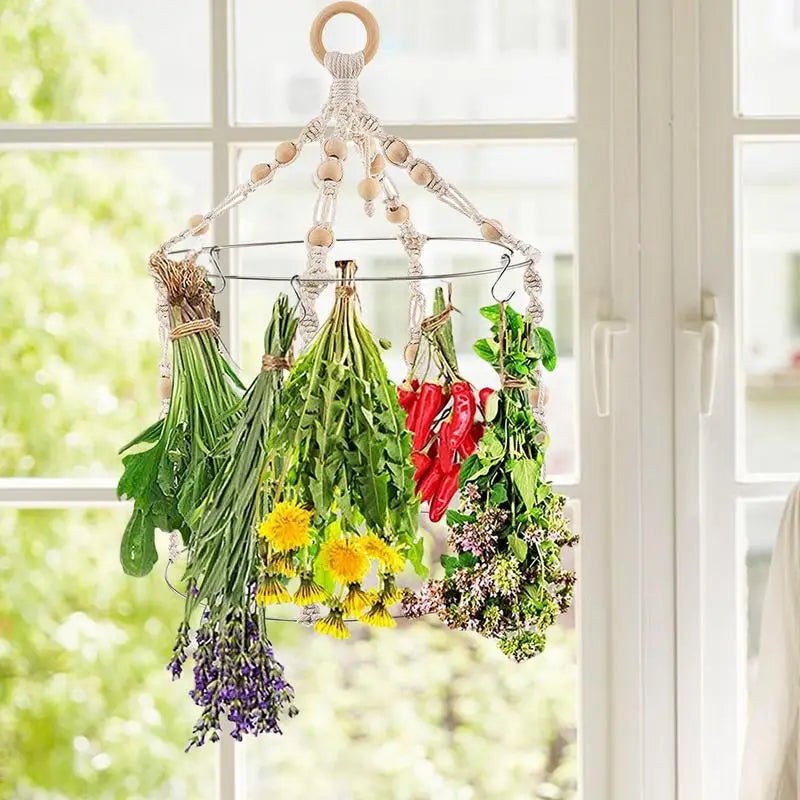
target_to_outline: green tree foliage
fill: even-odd
[[[11,151],[0,154],[0,337],[0,476],[93,476],[118,473],[117,448],[158,414],[155,392],[157,350],[152,288],[145,267],[148,253],[180,219],[170,181],[150,154],[100,149],[95,151]],[[46,511],[0,509],[0,795],[21,800],[201,800],[214,796],[215,749],[182,754],[194,714],[186,683],[171,684],[165,668],[182,605],[155,572],[144,580],[123,577],[116,561],[126,508]],[[287,724],[285,735],[247,743],[251,797],[270,791],[281,797],[394,798],[574,798],[575,638],[572,629],[553,630],[549,651],[529,664],[511,664],[488,642],[420,621],[386,633],[359,629],[350,643],[333,642],[291,624],[274,625],[275,646],[296,688],[301,715]],[[0,8],[0,120],[13,122],[147,120],[159,116],[138,82],[147,67],[124,36],[97,23],[80,0],[5,0]]]

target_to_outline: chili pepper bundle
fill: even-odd
[[[244,389],[219,349],[213,296],[204,272],[192,257],[178,262],[156,253],[149,264],[154,276],[166,289],[172,333],[173,377],[169,410],[165,418],[159,420],[122,448],[124,469],[118,485],[118,497],[134,500],[133,512],[122,537],[120,556],[123,569],[127,574],[139,576],[149,573],[157,559],[154,536],[155,528],[165,531],[180,530],[185,544],[191,536],[190,519],[213,478],[220,460],[214,452],[218,443],[235,424],[237,414],[233,411]]]
[[[376,343],[356,312],[355,263],[336,262],[342,273],[333,309],[312,345],[298,361],[287,380],[270,447],[285,454],[284,472],[275,489],[275,498],[289,498],[310,513],[310,535],[299,539],[295,547],[278,548],[286,563],[286,572],[299,574],[304,591],[296,590],[295,602],[314,602],[322,586],[330,613],[316,628],[342,639],[348,635],[342,616],[368,609],[361,619],[372,624],[393,624],[386,608],[398,599],[393,578],[409,561],[420,574],[424,574],[411,460],[411,436],[406,429],[395,386],[389,380]],[[265,587],[264,596],[271,601],[288,599],[287,574]],[[373,563],[378,567],[379,589],[371,596],[362,588]],[[273,551],[279,542],[278,528],[268,518],[265,536]]]
[[[476,342],[476,352],[495,366],[501,376],[501,388],[495,393],[485,392],[486,430],[475,452],[466,459],[461,468],[461,499],[457,510],[447,511],[450,553],[442,557],[445,578],[428,581],[418,594],[406,593],[403,610],[410,616],[434,612],[451,628],[476,631],[497,641],[502,651],[518,661],[531,657],[543,650],[547,630],[570,605],[575,575],[562,567],[561,548],[573,546],[579,537],[571,533],[565,511],[565,498],[555,493],[542,474],[548,438],[542,420],[530,405],[530,389],[538,389],[540,365],[552,370],[557,360],[550,332],[533,326],[512,309],[499,305],[482,309],[482,315],[492,321],[492,337]]]
[[[210,485],[205,499],[198,508],[192,522],[195,531],[189,546],[186,578],[192,589],[187,595],[185,619],[188,623],[192,610],[200,603],[206,604],[213,615],[226,613],[229,608],[241,608],[251,595],[251,588],[258,580],[259,564],[258,527],[271,509],[272,489],[281,467],[280,454],[267,448],[268,438],[276,413],[283,382],[283,371],[289,369],[291,351],[298,320],[290,308],[287,296],[282,293],[274,303],[270,320],[265,332],[262,369],[238,404],[238,421],[220,448],[225,460]]]
[[[435,293],[433,315],[422,322],[422,328],[431,358],[439,370],[439,380],[421,382],[413,374],[398,390],[400,401],[407,413],[406,424],[413,434],[412,462],[415,468],[414,477],[420,501],[429,503],[429,518],[435,522],[440,520],[457,491],[461,462],[473,452],[483,432],[481,423],[475,420],[476,402],[474,388],[459,373],[450,317],[452,307],[445,304],[443,289],[437,288]]]

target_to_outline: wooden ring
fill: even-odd
[[[358,18],[365,27],[367,38],[366,44],[363,50],[365,64],[369,63],[376,54],[380,40],[379,27],[376,19],[370,11],[358,3],[347,0],[330,4],[324,8],[317,16],[313,22],[310,31],[310,44],[312,52],[320,63],[324,65],[324,59],[326,52],[322,39],[322,34],[325,26],[330,19],[339,14],[351,14]]]

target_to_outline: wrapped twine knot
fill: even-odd
[[[202,318],[177,325],[171,330],[169,339],[173,341],[179,338],[204,331],[209,331],[215,336],[219,336],[219,330],[214,320],[210,318]]]
[[[292,364],[291,360],[292,359],[270,354],[264,354],[262,357],[262,371],[266,372],[273,371],[287,370],[291,369]]]
[[[336,297],[350,297],[354,295],[356,291],[355,287],[350,285],[343,286],[338,286],[336,289]]]
[[[501,386],[505,389],[523,389],[527,387],[527,382],[504,374],[501,377]]]

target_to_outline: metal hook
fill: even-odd
[[[227,285],[227,278],[222,269],[218,259],[218,255],[221,249],[217,246],[213,246],[208,251],[211,261],[217,272],[217,273],[222,281],[222,285],[218,290],[214,291],[214,294],[220,293],[224,291]]]
[[[309,316],[309,312],[304,302],[298,286],[300,277],[298,274],[294,274],[290,280],[290,285],[297,299],[295,310],[302,307],[303,315],[298,322],[298,324],[302,324]]]
[[[508,303],[513,297],[515,293],[515,289],[511,291],[508,296],[502,299],[497,296],[496,292],[496,288],[508,269],[511,263],[511,259],[509,254],[505,253],[501,256],[501,261],[503,266],[501,271],[493,283],[490,291],[493,298],[498,304]]]

